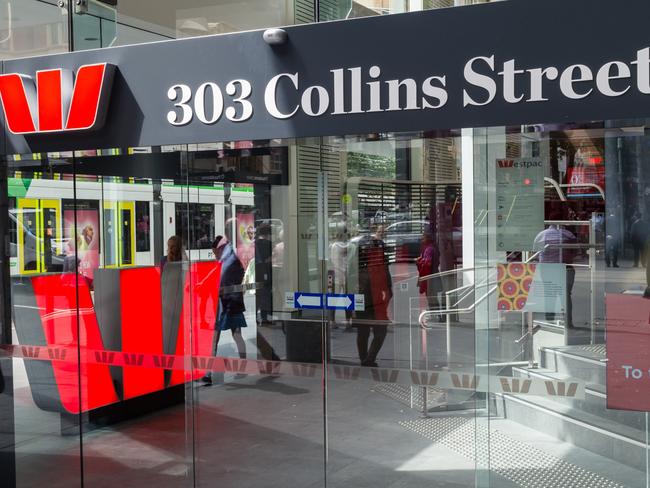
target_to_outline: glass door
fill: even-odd
[[[647,486],[647,404],[639,387],[647,382],[640,369],[645,367],[648,311],[647,247],[648,177],[643,164],[648,135],[640,121],[603,121],[599,122],[471,129],[466,131],[467,145],[473,147],[475,224],[475,266],[483,268],[490,292],[482,306],[481,322],[476,322],[477,368],[482,364],[487,386],[477,438],[487,454],[482,459],[488,469],[478,486],[503,486],[504,482],[529,487],[543,480],[546,486]]]
[[[459,133],[450,131],[443,134],[368,134],[323,138],[321,147],[327,202],[323,209],[328,241],[324,267],[327,280],[323,286],[330,348],[328,357],[326,415],[327,441],[327,486],[474,486],[475,477],[475,414],[481,398],[476,380],[473,294],[470,289],[473,268],[465,247],[465,215]]]
[[[321,286],[322,282],[318,249],[318,193],[316,180],[321,164],[317,153],[307,151],[297,154],[294,141],[276,140],[207,144],[187,152],[185,180],[188,197],[174,208],[175,229],[179,229],[189,260],[190,280],[194,306],[192,313],[193,348],[190,352],[194,377],[191,414],[194,440],[194,471],[196,487],[211,487],[216,483],[223,487],[300,485],[305,486],[324,486],[324,357],[325,351]],[[301,179],[300,170],[308,171],[315,179]]]
[[[59,257],[62,253],[60,236],[61,234],[60,201],[48,199],[18,198],[16,210],[13,216],[16,220],[19,273],[23,274],[38,273],[53,271],[61,265]]]
[[[135,255],[136,249],[135,242],[136,238],[135,215],[135,202],[131,201],[124,202],[122,201],[104,201],[104,225],[106,236],[106,241],[104,244],[104,265],[110,267],[118,267],[131,266],[135,264]]]

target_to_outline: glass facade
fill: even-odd
[[[0,226],[5,237],[1,290],[0,479],[8,487],[202,486],[411,487],[645,487],[650,483],[648,405],[639,385],[648,370],[644,328],[650,314],[650,180],[648,119],[609,120],[607,113],[592,121],[547,120],[538,124],[375,133],[163,146],[6,155],[2,164]],[[466,5],[458,1],[258,1],[248,2],[119,0],[69,6],[25,0],[0,3],[4,16],[0,47],[3,59],[294,24]]]

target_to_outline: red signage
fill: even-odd
[[[601,196],[601,192],[592,185],[597,185],[603,192],[605,188],[605,167],[602,165],[572,167],[568,168],[567,179],[570,185],[567,191],[567,195],[575,197],[578,196]]]
[[[74,77],[72,71],[63,69],[53,69],[38,71],[35,80],[31,77],[23,74],[15,73],[0,75],[0,96],[8,130],[14,134],[30,134],[99,129],[104,124],[115,66],[105,63],[81,66]]]
[[[170,356],[192,357],[213,355],[214,327],[201,327],[205,323],[216,323],[221,265],[216,261],[192,263],[178,282],[178,296],[165,296],[161,284],[161,270],[157,267],[120,269],[116,321],[102,324],[102,316],[96,312],[97,304],[93,302],[87,280],[77,278],[76,273],[54,273],[31,278],[37,312],[35,321],[22,313],[17,316],[18,326],[24,334],[43,338],[42,345],[51,348],[72,348],[79,355],[72,359],[64,352],[50,355],[48,360],[29,365],[27,372],[34,399],[38,406],[45,410],[77,414],[201,378],[207,368],[200,364],[172,368],[167,362]],[[167,314],[167,328],[162,304],[181,298],[179,316]],[[145,355],[156,355],[154,367],[141,367]],[[120,367],[111,366],[115,356],[122,354],[126,363]],[[120,347],[108,348],[105,341],[110,338],[114,342],[117,337]],[[28,356],[35,356],[37,347],[26,349]]]
[[[607,320],[607,408],[614,409],[645,411],[650,411],[650,300],[640,296],[617,294],[606,294]]]

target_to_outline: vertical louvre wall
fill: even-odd
[[[319,171],[327,173],[328,189],[328,207],[324,218],[329,219],[332,214],[341,210],[341,189],[342,179],[346,173],[342,159],[341,149],[338,145],[328,144],[296,144],[297,204],[297,219],[299,232],[298,259],[300,272],[298,276],[298,285],[300,290],[314,292],[320,292],[322,288],[321,276],[318,269],[310,269],[310,264],[316,262],[317,245],[318,179]]]
[[[294,0],[294,18],[295,24],[302,24],[314,22],[315,18],[314,11],[314,4],[313,0]]]
[[[454,7],[454,0],[423,0],[423,9],[433,9],[449,7]]]
[[[328,175],[328,215],[340,210],[341,190],[343,172],[340,148],[336,145],[316,145],[297,145],[298,185],[298,214],[303,216],[315,214],[317,210],[317,176],[320,169]]]
[[[456,149],[456,139],[449,137],[434,138],[425,139],[424,143],[425,159],[425,174],[428,181],[435,182],[445,181],[446,182],[456,182],[460,181],[460,172],[457,164]]]
[[[461,187],[459,183],[451,181],[432,183],[407,183],[365,179],[361,178],[358,183],[356,199],[360,222],[362,225],[369,226],[371,219],[382,221],[385,225],[407,220],[426,220],[430,218],[432,208],[439,204],[446,203],[451,204],[454,212],[460,211],[460,203]],[[410,196],[408,202],[403,202],[403,197],[406,193]],[[400,203],[404,208],[399,211]]]

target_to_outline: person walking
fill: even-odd
[[[380,224],[375,227],[375,231],[373,235],[362,237],[358,244],[359,280],[359,292],[364,295],[365,310],[356,312],[355,318],[359,320],[357,324],[357,345],[359,357],[362,366],[377,367],[376,360],[386,338],[389,320],[388,307],[393,296],[392,283],[383,237],[385,228]],[[373,333],[373,338],[369,348],[368,344],[371,329]]]
[[[630,227],[630,236],[633,249],[634,267],[638,267],[641,263],[644,254],[647,237],[647,224],[639,212],[636,212]]]
[[[216,334],[214,348],[215,357],[222,332],[230,330],[241,360],[246,358],[246,346],[242,334],[242,328],[247,326],[244,314],[245,308],[242,283],[245,271],[242,264],[228,239],[222,236],[217,236],[212,243],[212,250],[216,260],[221,263],[221,272],[219,288],[219,301],[216,326]],[[212,373],[207,373],[202,379],[203,383],[212,384]]]

